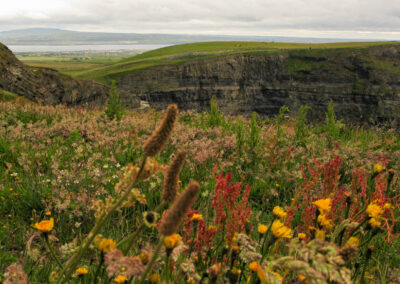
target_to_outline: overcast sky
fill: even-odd
[[[0,0],[0,31],[32,27],[39,27],[58,28],[82,31],[127,32],[141,33],[212,34],[318,37],[391,39],[400,40],[400,0],[230,0],[226,1],[216,0]]]

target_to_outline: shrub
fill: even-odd
[[[123,106],[120,101],[119,94],[117,90],[115,85],[115,81],[113,81],[111,86],[107,103],[105,113],[110,120],[116,119],[117,121],[121,120],[123,116],[125,111]]]

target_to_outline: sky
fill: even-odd
[[[225,1],[217,0],[0,0],[0,31],[37,27],[66,29],[80,31],[150,33],[228,35],[281,36],[338,38],[373,39],[387,39],[400,40],[400,0],[229,0]]]

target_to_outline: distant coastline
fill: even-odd
[[[89,51],[110,51],[133,50],[152,50],[168,46],[170,45],[164,44],[100,44],[94,44],[92,45],[89,44],[85,45],[8,45],[8,47],[13,53],[28,52],[66,52]]]

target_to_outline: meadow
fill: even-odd
[[[276,118],[262,118],[254,113],[250,119],[222,115],[213,99],[210,111],[202,113],[178,112],[173,106],[166,111],[147,110],[143,111],[127,110],[121,120],[109,120],[103,109],[69,108],[62,106],[43,106],[16,99],[3,99],[0,105],[0,279],[6,283],[176,283],[400,283],[399,194],[400,137],[394,129],[369,129],[347,126],[337,120],[332,107],[327,110],[325,123],[314,125],[307,122],[307,108],[303,106],[297,114],[290,114],[284,106]]]
[[[137,50],[127,50],[125,51],[87,51],[65,52],[21,52],[17,53],[17,58],[27,65],[34,67],[52,68],[62,73],[73,76],[76,74],[88,69],[102,67],[115,63],[127,57],[130,57],[143,51]]]

